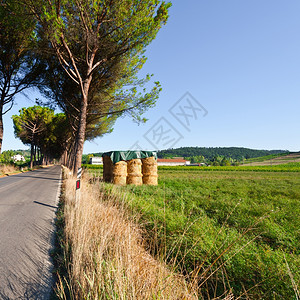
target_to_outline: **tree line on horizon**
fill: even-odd
[[[240,147],[183,147],[179,148],[162,150],[157,153],[159,158],[164,158],[183,157],[190,160],[194,163],[200,163],[202,162],[219,164],[222,165],[222,160],[225,165],[241,162],[246,159],[260,157],[269,155],[278,154],[288,153],[288,150],[259,150]]]
[[[0,154],[3,140],[3,115],[13,107],[15,96],[29,88],[37,88],[45,98],[46,102],[38,100],[36,106],[21,109],[19,115],[13,117],[16,135],[26,144],[31,145],[31,156],[40,155],[46,158],[60,156],[62,162],[76,173],[81,164],[84,142],[112,131],[116,119],[126,114],[138,122],[144,122],[143,113],[154,106],[161,89],[160,82],[154,82],[150,86],[151,74],[139,79],[138,73],[146,61],[145,50],[168,19],[169,2],[154,0],[122,0],[118,1],[102,0],[62,0],[58,1],[26,0],[6,0],[0,2]],[[53,108],[59,108],[62,114],[54,115]]]

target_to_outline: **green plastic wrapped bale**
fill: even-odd
[[[120,161],[128,161],[134,159],[142,159],[150,157],[155,157],[156,160],[157,158],[157,153],[154,151],[134,151],[128,150],[130,151],[112,151],[104,153],[102,155],[103,158],[108,157],[110,157],[111,160],[113,164],[114,164]]]

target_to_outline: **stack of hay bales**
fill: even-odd
[[[133,159],[126,161],[120,161],[114,164],[109,156],[103,156],[103,178],[105,182],[109,182],[113,183],[117,185],[125,185],[127,184],[140,185],[144,184],[149,185],[157,185],[158,183],[157,162],[154,156],[146,158],[140,159]]]
[[[143,184],[142,173],[142,164],[141,159],[132,159],[127,162],[127,171],[128,175],[127,180],[127,184],[141,185]]]
[[[157,162],[155,158],[156,157],[150,157],[142,159],[142,166],[143,180],[143,184],[150,185],[157,185],[158,183],[157,163]]]

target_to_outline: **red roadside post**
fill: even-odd
[[[76,190],[79,190],[80,188],[80,180],[77,180],[76,183]]]
[[[81,181],[82,168],[79,168],[77,174],[76,186],[75,197],[75,205],[76,207],[77,203],[80,199],[80,188],[81,184],[80,180]]]

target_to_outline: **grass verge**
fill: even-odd
[[[0,165],[0,176],[3,176],[15,173],[20,172],[20,169],[16,167],[13,165],[7,164],[3,164],[5,165]]]
[[[149,243],[154,240],[156,244],[151,246],[152,254],[166,258],[168,264],[174,266],[189,277],[191,282],[198,282],[198,287],[204,288],[197,292],[205,298],[220,296],[227,290],[233,290],[234,295],[240,299],[298,299],[300,282],[300,222],[300,191],[299,162],[282,166],[250,167],[215,167],[211,168],[175,167],[159,167],[159,183],[158,187],[146,186],[134,186],[118,187],[108,184],[103,184],[108,193],[127,193],[127,201],[133,213],[141,214],[140,223],[147,233]],[[102,170],[88,170],[97,177]],[[209,295],[204,295],[208,291]]]
[[[143,237],[144,233],[137,224],[137,219],[128,214],[122,194],[108,194],[100,183],[92,183],[86,178],[82,180],[80,196],[75,194],[75,178],[65,178],[63,186],[64,195],[58,214],[58,238],[61,249],[55,254],[58,265],[58,280],[56,292],[59,299],[197,299],[196,294],[188,284],[183,276],[175,272],[163,262],[153,258],[146,249]]]

